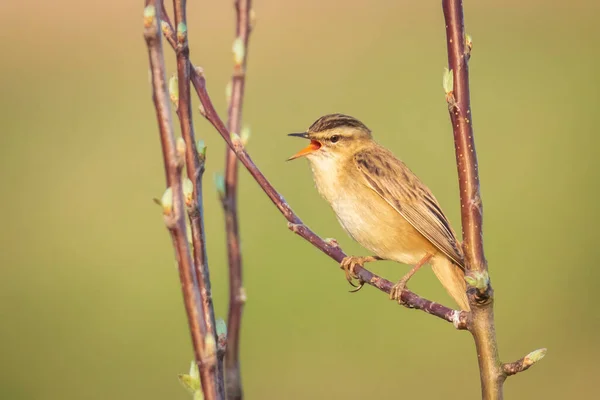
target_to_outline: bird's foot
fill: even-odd
[[[340,266],[344,271],[347,281],[355,288],[349,292],[353,293],[357,292],[364,286],[364,282],[355,274],[354,269],[357,266],[363,267],[365,263],[374,261],[381,260],[381,258],[374,256],[359,257],[353,256],[347,256],[341,261]],[[357,285],[352,281],[356,278],[360,283]]]
[[[406,286],[408,282],[417,271],[432,258],[432,254],[426,254],[412,269],[393,286],[390,292],[390,299],[393,300],[398,301],[398,303],[404,305],[404,303],[401,299],[402,292],[406,290]]]
[[[402,292],[407,289],[406,288],[408,281],[412,276],[412,273],[411,275],[407,274],[395,284],[392,288],[390,292],[390,299],[396,301],[400,304],[404,304],[404,303],[401,299]]]

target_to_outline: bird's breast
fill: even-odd
[[[338,169],[335,162],[330,164],[324,163],[318,164],[312,163],[315,183],[319,192],[330,204],[343,228],[351,237],[368,250],[381,257],[409,264],[414,264],[420,260],[430,248],[431,244],[400,214],[375,192],[364,184],[360,179]]]

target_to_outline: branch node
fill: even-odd
[[[290,222],[287,223],[289,229],[293,232],[296,233],[298,233],[300,229],[303,225],[302,224],[298,224]]]
[[[339,248],[339,244],[337,240],[333,238],[325,238],[324,241],[329,245],[333,247],[335,247]]]

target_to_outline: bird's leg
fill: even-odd
[[[390,292],[390,299],[395,300],[401,303],[401,296],[402,292],[406,289],[406,285],[413,275],[425,264],[432,258],[433,254],[427,253],[412,269],[393,286]]]
[[[351,286],[355,287],[356,289],[349,291],[352,293],[359,291],[363,286],[364,282],[360,280],[354,273],[354,269],[357,265],[363,268],[364,263],[380,260],[382,260],[382,258],[375,256],[355,257],[357,256],[347,256],[342,260],[340,264],[345,273],[347,281],[349,282]],[[359,279],[359,285],[358,286],[353,283],[353,279]]]

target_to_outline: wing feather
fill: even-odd
[[[364,180],[364,184],[377,193],[439,250],[447,256],[460,267],[464,269],[464,263],[463,254],[455,234],[433,194],[406,165],[386,149],[379,147],[364,150],[354,155],[354,162]]]

